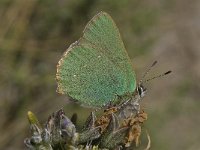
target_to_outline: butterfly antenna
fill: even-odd
[[[157,63],[157,61],[154,61],[152,64],[143,75],[140,81],[139,80],[139,84],[141,84],[146,76],[150,71]]]
[[[166,72],[161,74],[148,79],[143,82],[147,82],[153,80],[153,79],[162,77],[171,73],[173,71],[170,70]]]

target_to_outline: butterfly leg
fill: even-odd
[[[140,110],[140,105],[137,101],[133,103],[133,110],[136,111],[137,114],[139,114]]]

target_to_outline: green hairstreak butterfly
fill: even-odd
[[[136,87],[136,77],[132,65],[125,48],[118,29],[116,25],[110,15],[104,12],[100,12],[92,18],[86,26],[83,32],[83,36],[69,47],[60,60],[57,66],[57,72],[56,77],[58,85],[57,89],[58,93],[66,94],[75,99],[82,104],[91,107],[101,107],[111,102],[112,104],[118,103],[122,101],[133,98],[136,90],[140,98],[144,95],[145,91],[141,83]]]

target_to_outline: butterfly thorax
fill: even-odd
[[[136,88],[135,92],[131,95],[129,94],[125,96],[123,96],[124,99],[122,104],[119,107],[119,116],[124,117],[129,117],[129,116],[140,112],[140,100],[145,96],[146,92],[147,91],[145,87],[140,83]]]

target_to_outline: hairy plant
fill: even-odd
[[[142,125],[147,119],[147,114],[143,111],[130,116],[126,118],[120,117],[119,112],[120,110],[116,107],[112,107],[104,110],[104,112],[101,116],[97,117],[94,112],[91,112],[81,130],[79,131],[77,130],[76,125],[77,115],[75,114],[69,119],[65,114],[63,110],[61,109],[49,116],[49,117],[44,127],[41,126],[36,116],[32,112],[28,111],[28,118],[30,125],[31,137],[24,140],[26,147],[31,150],[93,150],[104,150],[127,149],[134,149],[139,146],[140,137],[142,130]]]

